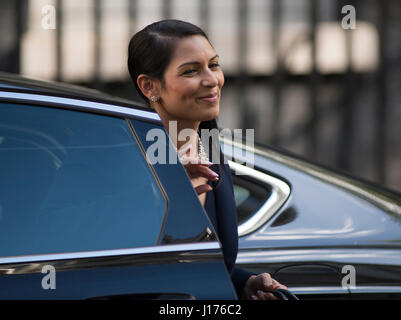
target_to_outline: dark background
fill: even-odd
[[[255,129],[255,141],[289,150],[306,158],[350,173],[400,192],[401,186],[401,0],[368,0],[352,1],[328,0],[99,0],[0,0],[0,70],[47,80],[67,82],[98,89],[125,98],[138,99],[126,68],[127,46],[131,35],[153,21],[165,18],[175,18],[190,21],[202,27],[208,34],[220,58],[226,78],[219,120],[220,127],[230,128]],[[354,5],[356,16],[356,29],[344,29],[341,22],[347,14],[340,12],[345,5]],[[42,22],[54,18],[55,29],[44,29]],[[54,17],[46,10],[41,12],[47,4],[56,10]]]

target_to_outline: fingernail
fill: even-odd
[[[253,295],[251,296],[252,300],[257,300],[257,297]]]

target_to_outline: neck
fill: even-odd
[[[170,137],[175,145],[179,149],[185,144],[186,144],[191,140],[193,147],[197,146],[198,137],[197,132],[199,128],[200,121],[192,122],[193,121],[170,120],[163,123]]]
[[[177,149],[180,149],[183,145],[187,143],[191,140],[194,148],[196,147],[197,141],[197,132],[199,127],[200,121],[178,120],[170,115],[165,109],[160,107],[158,103],[153,106],[158,113],[161,119],[164,126]]]

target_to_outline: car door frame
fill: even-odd
[[[144,297],[157,297],[161,295],[174,298],[219,299],[237,299],[236,294],[224,263],[221,246],[217,239],[208,234],[206,239],[196,239],[186,243],[158,244],[154,246],[135,248],[52,254],[0,258],[0,281],[9,290],[1,290],[0,299],[67,299],[110,298],[121,297],[133,299]],[[0,90],[0,102],[4,102],[45,107],[58,108],[117,117],[128,120],[137,120],[160,124],[161,120],[157,113],[139,107],[135,109],[103,102],[61,97],[46,94],[26,92]],[[71,279],[76,279],[76,287],[69,286],[68,292],[61,294],[53,294],[57,291],[45,290],[41,285],[44,278],[43,267],[49,265],[53,266],[57,272],[57,283],[71,284]],[[134,275],[138,272],[149,282],[144,282],[140,285],[127,278],[121,278],[124,270]],[[103,274],[102,279],[106,278],[112,274],[120,288],[110,283],[101,288],[96,273]],[[133,137],[139,145],[143,147],[133,131]],[[171,279],[169,284],[164,280],[167,274]],[[93,291],[77,289],[88,288],[99,288]],[[139,285],[140,289],[135,289],[135,285]],[[205,214],[204,220],[209,220]],[[33,286],[28,289],[29,283]]]

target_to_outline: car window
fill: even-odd
[[[180,243],[187,242],[212,241],[216,239],[212,225],[195,192],[185,169],[179,161],[174,147],[164,127],[160,124],[149,123],[137,120],[130,120],[133,126],[137,135],[147,154],[152,158],[152,155],[161,155],[156,161],[152,161],[153,167],[169,197],[169,203],[167,216],[160,240],[162,244]],[[157,136],[153,136],[152,133],[157,133]],[[161,147],[155,149],[155,145]]]
[[[125,120],[113,117],[61,109],[11,104],[0,104],[0,256],[5,256],[113,249],[152,245],[157,244],[166,210],[166,200],[156,180],[155,176],[135,140]]]
[[[233,183],[235,200],[237,208],[238,225],[245,221],[258,211],[271,195],[271,189],[266,185],[262,185],[255,180],[252,180],[251,178],[241,175],[236,175],[235,172],[232,175],[233,179]]]
[[[284,180],[269,173],[258,167],[249,167],[234,161],[228,160],[229,165],[232,171],[233,182],[234,186],[234,194],[237,206],[238,220],[238,235],[241,237],[251,233],[258,229],[273,217],[283,205],[290,195],[290,185]]]

